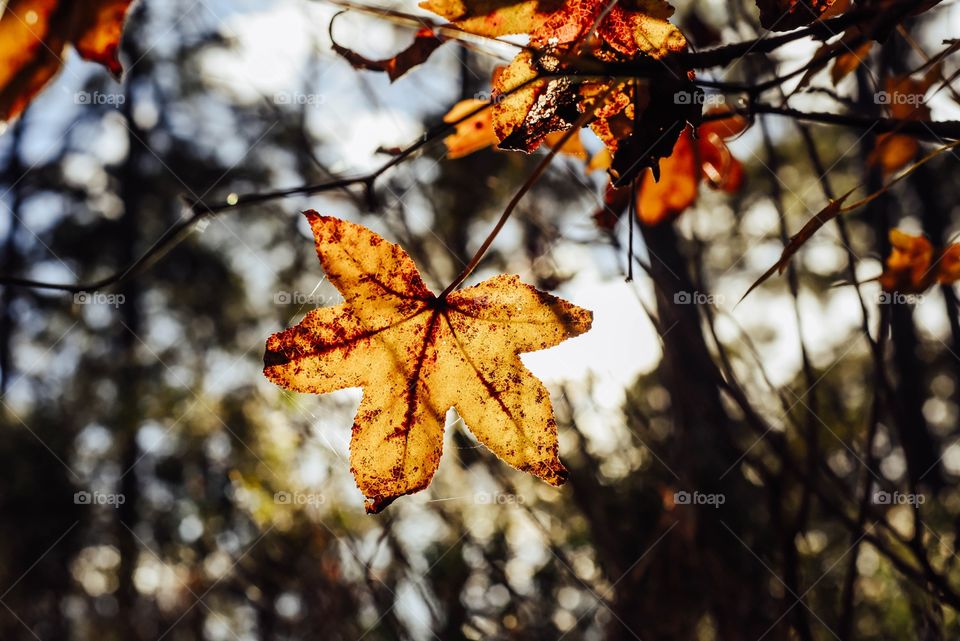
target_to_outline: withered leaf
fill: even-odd
[[[694,139],[692,127],[687,127],[677,140],[671,154],[660,162],[660,180],[654,179],[652,170],[647,170],[642,179],[637,205],[637,214],[645,225],[657,225],[680,214],[696,201],[700,181],[704,180],[711,188],[731,192],[739,191],[743,180],[743,168],[740,162],[733,157],[725,141],[743,131],[747,125],[746,118],[731,113],[726,117],[712,119],[701,124],[696,130],[697,135]],[[716,115],[719,110],[713,109],[708,114]]]
[[[601,39],[622,54],[629,56],[643,54],[659,59],[664,57],[670,53],[684,50],[687,45],[686,40],[678,28],[668,21],[674,11],[673,7],[663,0],[622,0],[614,5],[599,26],[598,32]],[[603,8],[607,3],[602,1],[597,3]]]
[[[423,27],[416,33],[413,43],[393,57],[380,60],[373,60],[340,45],[334,41],[332,47],[335,52],[347,60],[354,68],[372,71],[385,72],[392,82],[414,67],[424,63],[436,49],[444,43],[445,39],[437,35],[430,29]]]
[[[781,255],[777,262],[772,266],[759,278],[755,281],[741,298],[742,302],[751,292],[765,282],[775,273],[783,273],[791,259],[810,238],[829,221],[837,217],[841,212],[844,203],[853,191],[851,191],[832,201],[812,218],[805,223],[801,229],[789,239],[789,241],[782,251]]]
[[[567,78],[538,79],[542,74],[557,70],[559,62],[555,55],[522,51],[508,66],[497,69],[494,73],[492,118],[495,133],[500,141],[500,148],[530,152],[538,148],[548,134],[569,129],[579,117],[578,98],[575,85]]]
[[[594,26],[600,37],[614,49],[629,56],[641,53],[658,58],[685,48],[686,42],[678,28],[667,20],[675,10],[664,0],[623,0],[610,7],[607,0],[440,0],[424,0],[420,6],[449,20],[463,30],[474,34],[491,37],[515,34],[530,34],[530,45],[536,48],[554,47],[574,42],[585,37]]]
[[[936,250],[928,239],[922,236],[915,236],[893,228],[889,233],[891,251],[885,262],[885,268],[878,280],[885,291],[907,294],[920,294],[935,283],[946,284],[956,282],[960,277],[960,245],[952,244],[940,251]]]
[[[931,66],[925,75],[918,78],[907,76],[887,78],[885,84],[885,91],[877,94],[877,99],[888,108],[892,117],[901,120],[930,120],[930,109],[925,100],[925,95],[940,75],[942,70],[939,65]],[[920,149],[918,140],[912,136],[894,131],[877,135],[876,145],[869,155],[867,161],[870,165],[880,167],[885,174],[895,173],[911,162],[917,155]]]
[[[789,31],[804,26],[824,17],[837,0],[756,0],[757,7],[760,11],[760,22],[763,27],[772,31]]]
[[[430,483],[441,456],[445,414],[453,406],[475,436],[504,461],[553,485],[563,484],[567,473],[558,456],[557,430],[548,391],[523,365],[517,354],[548,348],[590,329],[592,313],[520,282],[518,276],[498,276],[440,299],[427,288],[411,258],[400,248],[361,226],[312,212],[305,212],[314,233],[318,255],[328,278],[346,298],[342,305],[312,310],[301,323],[267,339],[264,372],[269,380],[290,390],[320,394],[355,386],[364,390],[353,428],[349,459],[358,486],[367,498],[367,512],[378,512],[400,496],[420,491]]]
[[[68,46],[72,45],[83,58],[103,64],[115,77],[123,70],[117,55],[125,19],[132,0],[86,0],[82,2],[63,0],[9,0],[0,17],[0,123],[17,117],[62,67]]]
[[[835,86],[844,78],[857,69],[869,55],[874,43],[868,39],[853,49],[847,47],[847,51],[840,54],[835,60],[831,70],[831,79]],[[851,28],[839,43],[845,46],[848,39],[852,39],[858,36],[858,30]],[[852,32],[853,36],[849,36]]]
[[[420,7],[446,18],[465,31],[482,36],[495,37],[514,34],[531,33],[542,28],[552,16],[560,12],[566,3],[562,0],[425,0],[420,3]],[[577,24],[587,18],[581,14]]]
[[[678,77],[671,73],[652,75],[647,86],[649,100],[636,125],[631,127],[629,135],[619,142],[613,155],[611,170],[617,186],[627,185],[645,169],[651,168],[654,178],[659,178],[659,160],[670,155],[678,138],[688,125],[698,126],[702,118],[701,107],[702,90],[685,77]]]
[[[643,177],[637,200],[637,214],[643,223],[651,226],[659,224],[681,213],[696,201],[700,176],[696,150],[689,127],[678,138],[671,154],[660,162],[660,180],[653,179],[652,170],[647,170]]]
[[[457,103],[443,118],[444,122],[455,123],[455,132],[444,139],[448,159],[456,159],[486,148],[497,147],[499,140],[494,130],[492,119],[492,107],[485,101],[477,99],[466,99]],[[580,136],[572,136],[558,148],[559,153],[584,161],[589,157]],[[546,135],[543,142],[550,148],[556,148],[562,141],[566,132],[557,131]]]
[[[649,102],[642,95],[646,90],[645,82],[614,79],[576,83],[566,73],[575,63],[580,71],[594,63],[628,61],[643,58],[659,60],[686,49],[686,41],[679,29],[668,21],[674,10],[665,0],[626,0],[611,5],[604,0],[573,0],[565,3],[545,0],[426,0],[420,6],[447,18],[464,31],[490,37],[512,34],[529,34],[532,48],[522,51],[511,64],[496,71],[493,83],[495,103],[492,120],[501,148],[532,152],[551,134],[568,130],[585,113],[593,114],[589,123],[614,155],[623,141],[629,151],[621,156],[621,164],[642,156],[641,168],[668,154],[686,122],[666,124],[657,121],[656,112],[648,118],[641,113]],[[578,55],[570,56],[572,43],[588,43]],[[667,64],[656,73],[678,75]],[[628,142],[635,126],[643,133]],[[647,132],[658,131],[650,141],[646,139]],[[697,91],[690,85],[691,96]]]

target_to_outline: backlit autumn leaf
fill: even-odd
[[[652,170],[647,170],[643,177],[638,197],[637,212],[643,224],[657,225],[682,213],[696,201],[700,181],[704,179],[710,187],[728,192],[739,191],[743,180],[743,168],[740,162],[733,157],[725,141],[741,133],[747,125],[746,119],[736,114],[728,117],[705,121],[698,127],[696,140],[692,135],[693,129],[689,126],[678,138],[671,155],[661,161],[659,181],[655,179]]]
[[[952,244],[941,252],[937,252],[930,241],[922,236],[914,236],[894,228],[889,234],[891,251],[885,262],[885,268],[878,280],[885,291],[907,294],[921,293],[935,283],[952,283],[960,279],[960,245]]]
[[[572,127],[580,114],[579,101],[576,86],[568,78],[560,78],[537,80],[542,75],[560,67],[560,59],[557,55],[523,51],[507,66],[495,70],[492,86],[494,103],[492,110],[492,121],[501,148],[529,152],[536,150],[549,133],[565,131]]]
[[[420,6],[449,20],[463,30],[474,34],[491,37],[516,34],[530,34],[530,45],[536,48],[552,47],[578,41],[594,26],[601,38],[617,51],[628,56],[642,53],[658,58],[686,47],[685,39],[676,26],[668,21],[674,10],[665,0],[627,0],[616,3],[610,9],[608,0],[569,0],[565,2],[556,0],[425,0]]]
[[[940,66],[934,66],[921,78],[906,76],[888,78],[885,83],[885,91],[877,93],[877,100],[888,107],[889,113],[893,118],[901,120],[930,120],[930,110],[925,101],[925,95],[929,89],[940,76]],[[871,152],[868,158],[868,163],[881,168],[885,174],[895,173],[914,160],[919,151],[919,143],[915,137],[895,132],[890,132],[877,135],[876,146]]]
[[[123,71],[118,58],[118,52],[124,21],[132,0],[87,0],[83,1],[51,0],[9,0],[0,17],[0,123],[17,117],[60,69],[69,45],[73,46],[83,58],[103,64],[116,77]]]
[[[444,139],[448,159],[457,159],[489,147],[497,147],[499,140],[493,128],[492,111],[488,102],[478,99],[467,99],[459,102],[443,117],[444,122],[455,123],[455,132]],[[572,136],[558,149],[559,153],[575,158],[586,161],[588,154],[579,136]],[[544,142],[548,147],[553,148],[560,144],[565,136],[565,132],[554,132],[544,136]]]
[[[695,146],[689,127],[679,137],[670,156],[660,162],[661,175],[659,180],[654,179],[651,170],[647,170],[642,180],[638,200],[637,214],[645,225],[656,225],[677,215],[685,210],[696,201],[700,176]]]
[[[731,116],[704,121],[697,129],[697,147],[699,154],[701,175],[710,187],[729,193],[737,192],[742,186],[744,178],[743,166],[738,159],[733,156],[726,142],[742,133],[748,127],[748,120],[742,116],[730,114]],[[723,110],[709,110],[707,115],[716,114]]]
[[[838,84],[841,80],[854,71],[866,60],[874,44],[872,40],[866,40],[852,50],[847,46],[847,50],[839,55],[835,60],[831,70],[831,78],[834,84]],[[849,29],[838,45],[846,46],[846,41],[860,37],[858,29]]]
[[[499,141],[494,131],[491,116],[491,110],[487,106],[486,101],[475,99],[467,99],[457,103],[443,118],[444,122],[455,123],[455,132],[443,139],[447,149],[447,158],[452,159],[460,158],[485,148],[495,146]]]
[[[563,484],[567,473],[558,456],[557,430],[547,388],[523,366],[517,354],[545,349],[590,329],[592,313],[520,282],[519,277],[502,275],[439,299],[427,288],[411,258],[402,249],[361,226],[312,212],[306,213],[315,237],[317,252],[328,278],[346,298],[342,305],[312,310],[300,324],[270,337],[266,345],[264,373],[269,380],[290,390],[320,394],[351,387],[363,387],[364,393],[354,423],[350,449],[351,466],[358,486],[368,499],[367,512],[379,512],[399,496],[420,491],[430,483],[440,460],[446,413],[453,406],[476,438],[509,464],[555,485]]]
[[[643,79],[576,82],[563,73],[576,64],[632,61],[641,58],[665,60],[670,54],[686,50],[686,41],[679,29],[668,21],[674,9],[662,0],[638,0],[611,4],[602,0],[575,0],[570,2],[481,0],[427,0],[420,5],[452,21],[457,27],[474,34],[491,37],[513,34],[529,34],[531,47],[521,52],[510,64],[495,71],[493,82],[494,103],[492,121],[501,149],[533,152],[552,134],[569,130],[584,114],[592,114],[588,123],[612,154],[611,171],[623,184],[667,155],[688,122],[696,123],[700,111],[696,88],[688,75],[665,64]],[[583,44],[582,50],[571,56],[573,43]],[[690,99],[678,104],[676,95],[687,95]]]
[[[650,169],[654,176],[658,178],[660,160],[670,155],[679,136],[689,126],[698,127],[701,119],[702,91],[693,84],[690,76],[669,72],[653,75],[645,81],[634,82],[629,89],[637,97],[631,105],[615,116],[606,116],[591,125],[594,130],[604,140],[598,129],[606,128],[617,140],[604,139],[613,152],[610,173],[618,186],[628,185],[646,169]]]
[[[933,247],[929,240],[922,236],[913,236],[899,230],[895,229],[890,231],[889,238],[891,245],[891,254],[887,257],[885,268],[879,280],[884,290],[889,292],[918,293],[927,289],[936,280],[936,271],[931,268],[934,252]]]

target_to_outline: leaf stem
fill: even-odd
[[[592,118],[595,111],[612,92],[612,88],[608,88],[597,100],[594,105],[583,113],[571,127],[567,130],[559,141],[553,146],[510,200],[497,222],[469,262],[460,273],[441,293],[438,297],[442,301],[454,290],[466,280],[479,264],[493,242],[516,208],[520,201],[539,179],[550,165],[553,159],[574,135],[579,135],[579,130]]]

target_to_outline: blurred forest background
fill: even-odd
[[[551,387],[570,482],[558,491],[505,465],[478,445],[460,421],[450,423],[439,473],[429,489],[368,517],[345,460],[358,389],[320,397],[285,393],[261,377],[264,339],[338,297],[319,267],[301,210],[310,208],[369,226],[407,249],[437,292],[467,261],[539,157],[488,150],[450,161],[441,142],[381,177],[371,195],[347,189],[231,209],[202,222],[174,249],[117,288],[85,295],[7,286],[0,295],[0,639],[81,640],[589,640],[957,639],[960,577],[955,548],[960,520],[960,320],[955,293],[948,285],[907,301],[880,299],[878,284],[833,286],[854,271],[862,281],[880,274],[889,228],[898,225],[944,244],[957,229],[957,156],[943,153],[884,196],[814,238],[789,269],[734,306],[747,287],[778,257],[784,241],[832,197],[858,184],[878,188],[882,177],[864,163],[876,140],[870,131],[798,123],[774,115],[761,118],[730,147],[747,168],[747,187],[735,197],[709,192],[675,224],[643,229],[621,221],[612,233],[595,226],[606,177],[561,157],[523,202],[471,282],[505,271],[595,312],[593,332],[524,361]],[[0,273],[59,282],[89,282],[121,269],[184,217],[188,204],[370,172],[436,124],[458,99],[488,95],[491,69],[509,59],[454,43],[398,81],[353,69],[331,51],[328,24],[338,8],[306,0],[142,0],[133,11],[122,48],[128,74],[120,85],[97,67],[73,58],[53,85],[0,138]],[[878,77],[914,68],[960,26],[955,3],[909,21],[912,41],[895,32],[843,86],[855,105],[818,90],[799,94],[791,106],[879,115],[873,94]],[[760,36],[752,1],[677,2],[676,20],[699,48]],[[405,47],[410,28],[351,11],[334,24],[337,41],[376,58]],[[715,77],[748,82],[772,70],[797,68],[818,46],[801,40],[770,55],[748,56]],[[944,90],[930,103],[938,119],[955,117],[955,94]],[[635,234],[634,280],[627,280],[630,231]]]

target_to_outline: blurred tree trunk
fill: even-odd
[[[752,508],[762,505],[755,491],[748,487],[737,467],[740,455],[730,441],[738,426],[722,405],[720,393],[722,379],[706,343],[696,298],[696,289],[671,224],[641,228],[650,256],[652,276],[657,288],[657,311],[664,354],[660,376],[670,395],[675,448],[668,461],[686,491],[725,496],[725,507],[679,506],[663,517],[664,525],[675,524],[675,529],[666,533],[644,564],[637,561],[644,550],[622,543],[622,562],[609,576],[622,578],[616,590],[615,619],[608,625],[609,639],[634,639],[636,635],[657,640],[691,639],[704,616],[714,620],[720,638],[734,640],[762,635],[776,618],[776,607],[765,598],[769,575],[744,545],[757,543],[746,533]]]
[[[895,301],[881,302],[880,307],[889,315],[890,331],[893,347],[892,362],[895,375],[888,401],[899,442],[904,452],[911,491],[919,491],[918,486],[922,481],[936,490],[943,484],[939,469],[939,455],[922,410],[925,384],[924,367],[918,357],[919,342],[914,322],[912,304]],[[880,255],[888,256],[890,252],[889,231],[893,225],[891,211],[895,203],[892,195],[888,192],[869,203],[861,215],[873,226]],[[884,178],[879,168],[870,165],[869,156],[876,145],[876,136],[868,133],[860,139],[860,156],[864,170],[864,182],[870,194],[882,188]],[[865,115],[880,116],[878,107],[873,98],[875,89],[862,66],[857,73],[859,99],[858,106]],[[896,39],[890,39],[884,46],[882,52],[882,68],[895,75],[903,67],[903,51],[898,52]],[[884,395],[884,389],[876,392]]]
[[[15,124],[11,133],[9,155],[6,169],[1,183],[7,186],[4,190],[9,197],[9,225],[5,242],[1,269],[3,274],[19,274],[23,261],[17,243],[17,237],[21,226],[22,180],[24,169],[21,160],[21,145],[26,114]],[[4,287],[0,301],[0,397],[6,393],[12,377],[12,365],[11,342],[15,328],[15,321],[13,309],[17,296],[17,289],[13,287]]]
[[[121,559],[118,574],[119,631],[122,639],[133,641],[147,638],[138,609],[139,601],[134,579],[140,548],[135,532],[138,524],[139,485],[136,467],[140,457],[136,438],[142,413],[141,400],[141,369],[137,360],[138,338],[142,330],[140,287],[132,280],[121,285],[118,293],[124,297],[119,309],[121,325],[117,330],[117,377],[118,403],[114,416],[119,463],[122,474],[119,490],[126,500],[118,509],[116,534]],[[149,178],[141,173],[146,152],[142,142],[145,133],[138,129],[134,118],[135,90],[140,77],[135,66],[127,73],[122,113],[128,130],[128,153],[118,175],[123,212],[118,222],[115,249],[119,269],[135,260],[139,249],[144,187],[149,184]],[[141,4],[130,21],[144,19],[146,11]],[[130,54],[133,60],[139,59],[139,47],[130,46]]]

